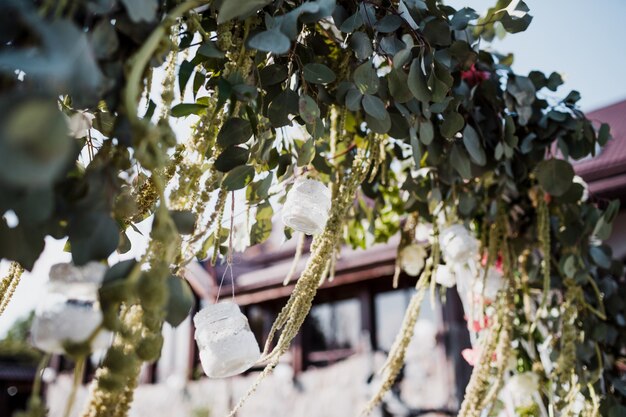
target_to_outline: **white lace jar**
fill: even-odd
[[[235,303],[229,301],[210,305],[204,308],[194,316],[195,334],[195,339],[199,348],[201,361],[205,374],[211,378],[223,378],[242,373],[259,360],[260,356],[259,346],[249,326],[248,320]]]
[[[46,286],[46,293],[41,303],[37,306],[31,330],[32,340],[34,346],[48,353],[59,354],[64,353],[64,343],[80,343],[86,341],[102,323],[103,315],[98,300],[98,289],[106,271],[107,267],[100,263],[93,262],[81,267],[77,267],[69,263],[54,265],[50,271],[50,279]],[[101,329],[91,343],[91,350],[105,349],[110,342],[111,336],[110,332]]]
[[[331,205],[331,199],[330,190],[322,183],[316,180],[310,179],[298,179],[293,186],[287,195],[283,209],[282,218],[284,224],[295,230],[310,235],[321,233],[328,219]]]

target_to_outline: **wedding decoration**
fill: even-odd
[[[194,316],[195,336],[200,352],[201,362],[206,375],[212,378],[222,378],[238,374],[250,368],[260,357],[260,350],[257,342],[249,326],[248,320],[241,312],[236,304],[232,302],[223,302],[207,306]]]
[[[283,209],[282,218],[285,225],[303,233],[310,235],[318,234],[322,232],[328,218],[328,214],[331,206],[330,191],[323,183],[312,179],[299,179],[295,183],[287,195]]]
[[[126,232],[144,220],[150,229],[146,251],[136,259],[114,263],[106,272],[98,291],[103,328],[115,334],[92,384],[84,417],[127,416],[142,364],[159,359],[164,322],[176,326],[188,316],[194,299],[182,273],[191,261],[229,262],[233,249],[233,219],[244,220],[235,243],[261,244],[279,226],[287,239],[298,229],[314,235],[304,270],[296,277],[292,294],[276,318],[261,358],[267,365],[235,411],[274,368],[305,321],[319,286],[332,278],[340,247],[365,248],[400,234],[399,253],[414,244],[423,245],[426,259],[407,268],[417,272],[416,289],[367,411],[377,406],[400,372],[424,296],[454,284],[462,298],[474,347],[474,369],[458,415],[476,417],[504,410],[532,416],[621,416],[626,410],[623,377],[626,343],[624,268],[605,243],[620,205],[584,195],[585,187],[574,179],[573,162],[592,155],[611,138],[608,126],[589,121],[578,107],[579,92],[564,92],[560,73],[515,73],[512,55],[496,53],[489,42],[497,36],[525,31],[533,20],[524,1],[499,0],[482,16],[469,7],[457,9],[437,0],[362,1],[324,0],[292,1],[121,0],[99,1],[5,0],[0,7],[0,167],[0,256],[14,263],[0,283],[0,314],[12,297],[23,270],[31,270],[43,251],[45,237],[65,238],[75,266],[106,261],[113,252],[126,253],[133,246]],[[508,381],[532,371],[538,387],[531,404],[506,401]],[[45,411],[36,397],[24,415],[41,416]],[[75,357],[83,357],[91,348],[83,343],[67,347]],[[287,215],[285,228],[272,222],[276,209]],[[424,242],[416,225],[432,224]],[[191,133],[175,134],[185,123]]]
[[[46,295],[36,309],[31,331],[34,346],[46,352],[51,353],[61,354],[66,352],[66,344],[77,344],[88,341],[91,350],[105,349],[109,344],[112,335],[106,331],[100,331],[103,317],[98,300],[98,289],[106,271],[106,266],[96,262],[91,262],[82,267],[77,267],[71,264],[57,264],[52,266]]]

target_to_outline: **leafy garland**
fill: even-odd
[[[622,267],[600,241],[608,237],[618,204],[586,201],[569,160],[591,155],[609,139],[608,125],[596,130],[575,105],[580,96],[575,90],[559,101],[548,95],[563,83],[558,73],[518,75],[511,70],[512,57],[481,48],[481,40],[489,41],[498,33],[524,31],[532,19],[523,1],[501,0],[481,18],[472,8],[455,9],[433,0],[389,1],[178,1],[137,0],[4,1],[0,56],[0,204],[3,212],[13,211],[19,223],[0,222],[0,256],[17,262],[8,277],[2,280],[1,307],[7,305],[22,268],[30,270],[43,249],[44,236],[66,237],[76,265],[105,260],[113,251],[125,252],[131,248],[125,230],[154,215],[150,246],[141,260],[118,263],[109,270],[100,291],[104,327],[117,335],[97,375],[85,416],[126,416],[141,363],[159,358],[162,322],[179,323],[189,310],[191,299],[186,283],[177,277],[191,259],[226,258],[232,248],[232,231],[222,225],[229,194],[245,189],[251,246],[269,238],[276,197],[280,204],[294,177],[308,175],[331,185],[334,204],[325,231],[315,238],[311,256],[272,332],[282,330],[276,346],[269,354],[265,376],[288,346],[305,318],[320,282],[333,273],[334,260],[341,243],[357,247],[386,241],[400,230],[403,221],[435,224],[434,238],[403,325],[386,366],[381,389],[368,408],[380,401],[401,367],[422,297],[448,265],[440,263],[439,246],[446,256],[446,228],[456,223],[481,241],[479,253],[484,255],[482,287],[500,259],[504,285],[493,304],[471,307],[486,311],[492,322],[478,339],[481,350],[459,415],[474,416],[503,406],[499,393],[509,375],[530,375],[538,380],[537,401],[515,411],[529,415],[612,415],[623,415],[626,406],[624,306]],[[197,116],[191,138],[176,138],[170,126],[170,117]],[[153,68],[166,63],[159,100],[153,93]],[[399,254],[415,241],[412,227],[404,227]],[[89,351],[89,342],[66,347],[69,353],[83,358]],[[46,412],[34,399],[31,416]],[[546,349],[556,358],[544,361]]]

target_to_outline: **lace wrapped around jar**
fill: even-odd
[[[331,202],[330,190],[322,183],[316,180],[310,179],[298,179],[293,186],[287,195],[285,203],[283,208],[282,219],[285,224],[295,230],[309,235],[321,233],[328,219]]]
[[[53,265],[50,272],[50,280],[46,286],[46,293],[41,303],[37,306],[31,330],[33,346],[49,353],[60,354],[64,353],[64,346],[65,342],[78,343],[86,341],[100,325],[103,319],[103,315],[98,300],[98,289],[106,271],[107,267],[99,263],[93,262],[81,267],[77,267],[70,263]],[[110,342],[111,336],[110,332],[101,330],[91,342],[91,350],[105,349]]]
[[[201,361],[205,374],[211,378],[222,378],[239,374],[250,368],[260,357],[260,348],[249,326],[248,320],[241,312],[238,306],[232,302],[223,302],[205,307],[194,316],[195,334],[195,339],[199,348]]]

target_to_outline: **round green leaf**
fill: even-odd
[[[354,72],[353,77],[354,82],[359,90],[363,94],[373,94],[377,93],[379,86],[380,82],[375,69],[373,67],[371,62],[367,61],[356,68]]]
[[[253,167],[248,165],[243,165],[235,168],[230,171],[224,178],[222,182],[222,187],[229,191],[232,191],[244,188],[248,184],[251,182],[255,175],[255,171]]]
[[[225,122],[217,136],[217,144],[223,147],[232,145],[236,145],[244,143],[248,141],[252,135],[252,128],[250,122],[240,118],[231,118]]]
[[[247,161],[249,157],[249,150],[238,146],[229,146],[216,158],[215,163],[215,167],[218,171],[223,172],[227,172],[239,166],[244,165]]]
[[[271,52],[275,54],[283,54],[289,51],[291,46],[291,42],[288,37],[277,29],[272,29],[270,30],[262,31],[250,37],[247,42],[247,46],[250,48],[266,52]],[[230,2],[234,4],[238,2]]]
[[[305,80],[311,83],[320,84],[326,84],[335,81],[336,77],[335,73],[328,67],[326,65],[317,63],[310,63],[305,65],[303,71],[303,75]]]
[[[165,320],[174,327],[176,327],[184,321],[188,316],[194,304],[194,298],[193,293],[188,283],[183,279],[172,275],[167,278],[168,297]]]
[[[571,186],[575,174],[572,165],[565,161],[560,159],[551,159],[540,162],[537,166],[536,171],[536,175],[540,185],[550,195],[558,197],[566,193]]]
[[[376,96],[365,94],[362,100],[362,104],[364,109],[366,113],[375,118],[379,120],[383,120],[389,117],[384,103],[381,99]]]
[[[486,155],[484,150],[481,144],[480,139],[477,133],[473,127],[467,124],[463,131],[463,142],[471,158],[477,165],[482,166],[486,165]]]

